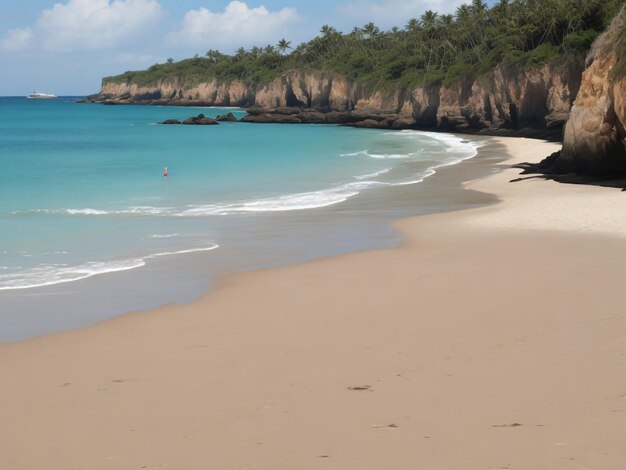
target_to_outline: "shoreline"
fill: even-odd
[[[340,203],[316,208],[261,213],[255,224],[261,236],[254,242],[256,249],[247,248],[245,224],[240,224],[242,241],[217,235],[213,242],[224,246],[208,254],[183,255],[163,257],[161,251],[186,251],[185,247],[157,250],[150,254],[131,254],[125,258],[113,260],[112,264],[132,263],[133,269],[119,270],[114,273],[100,273],[80,279],[33,288],[7,290],[0,292],[1,303],[6,312],[0,327],[0,342],[18,341],[50,333],[79,328],[120,315],[146,310],[171,303],[188,304],[213,289],[221,274],[298,264],[322,257],[392,246],[398,243],[399,235],[392,225],[393,221],[407,216],[446,211],[494,202],[489,198],[478,195],[471,197],[462,188],[462,180],[488,171],[488,163],[475,162],[463,165],[482,145],[498,146],[490,140],[409,132],[408,137],[391,136],[399,142],[410,142],[414,139],[434,139],[447,147],[460,145],[462,152],[453,152],[440,162],[435,160],[427,166],[405,170],[404,178],[417,183],[383,186],[364,190],[358,189],[359,194]],[[319,193],[333,190],[333,186],[322,187]],[[92,305],[88,312],[81,306],[86,303]],[[247,250],[244,257],[238,249]],[[117,293],[111,300],[111,292]]]
[[[418,466],[441,469],[472,468],[620,468],[626,461],[626,378],[623,373],[626,292],[621,288],[626,272],[626,223],[619,207],[624,195],[613,189],[567,185],[537,179],[509,183],[520,171],[507,168],[514,162],[547,156],[555,144],[519,139],[497,139],[510,155],[502,171],[466,184],[467,189],[495,194],[501,202],[489,206],[404,219],[396,224],[404,239],[399,247],[339,255],[297,265],[226,275],[216,289],[190,305],[169,305],[151,311],[121,316],[86,328],[0,345],[0,374],[10,378],[0,392],[0,414],[11,426],[0,428],[0,459],[13,469],[118,468],[351,468],[372,469]]]

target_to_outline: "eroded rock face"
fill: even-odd
[[[608,174],[626,171],[626,134],[625,130],[626,118],[626,77],[615,77],[611,72],[618,59],[616,46],[622,35],[626,33],[626,8],[614,20],[609,29],[596,41],[587,59],[587,67],[583,74],[581,85],[565,129],[563,150],[555,165],[557,172],[572,171],[593,174]]]
[[[499,129],[561,129],[567,119],[572,102],[580,84],[581,65],[574,63],[559,66],[547,65],[537,70],[520,71],[497,67],[491,75],[472,82],[462,82],[453,87],[441,90],[437,117],[439,124],[445,127],[466,127],[470,129],[494,128]]]
[[[256,107],[281,110],[274,116],[279,122],[294,121],[283,117],[289,114],[285,109],[295,110],[291,115],[301,114],[303,110],[310,110],[301,116],[300,122],[320,123],[324,122],[349,124],[371,120],[377,121],[380,127],[407,128],[435,128],[443,130],[488,133],[504,133],[524,128],[537,132],[546,130],[559,135],[579,86],[583,64],[571,63],[567,65],[555,66],[547,65],[538,70],[528,71],[498,67],[488,76],[475,81],[464,81],[448,88],[436,85],[389,91],[376,90],[334,74],[310,71],[290,71],[263,87],[248,85],[238,81],[226,84],[211,82],[187,87],[183,79],[175,79],[149,87],[141,87],[131,83],[116,84],[104,83],[101,93],[87,100],[115,104],[133,103],[187,105]],[[245,120],[251,122],[268,122],[268,116],[260,119],[253,117]],[[254,110],[250,108],[250,115],[255,116]],[[371,122],[362,126],[374,126]]]

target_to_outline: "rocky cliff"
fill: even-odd
[[[626,172],[626,68],[624,62],[626,58],[626,9],[623,9],[606,32],[597,39],[588,55],[580,89],[571,112],[571,116],[566,126],[564,137],[564,145],[561,153],[553,158],[552,167],[558,174],[571,171],[588,174],[613,174]]]
[[[214,82],[190,85],[182,78],[148,86],[126,83],[105,82],[99,94],[89,97],[87,101],[120,104],[138,103],[150,104],[259,107],[264,108],[302,108],[313,111],[312,115],[326,114],[323,119],[315,118],[314,122],[341,122],[346,113],[378,117],[367,127],[422,128],[485,133],[543,135],[551,132],[559,137],[579,87],[583,63],[571,62],[565,65],[546,65],[539,69],[528,71],[498,67],[490,74],[474,81],[466,80],[449,87],[434,85],[399,90],[381,91],[337,75],[311,71],[290,71],[265,86],[255,86],[236,81],[227,84]],[[270,122],[271,118],[266,116],[261,122]]]

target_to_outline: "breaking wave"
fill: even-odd
[[[220,247],[215,244],[208,247],[196,248],[177,251],[156,253],[141,257],[120,260],[102,261],[93,261],[78,265],[70,266],[59,264],[43,264],[27,271],[5,274],[0,274],[0,291],[24,289],[47,286],[76,281],[99,275],[135,269],[146,265],[146,260],[162,257],[197,252],[211,251]]]

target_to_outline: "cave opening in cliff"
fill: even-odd
[[[518,128],[518,109],[516,104],[510,102],[509,107],[509,112],[510,126],[513,130]]]
[[[309,108],[311,107],[310,98],[307,97],[307,104],[300,100],[298,98],[293,91],[291,86],[287,88],[286,99],[286,104],[288,107]]]

